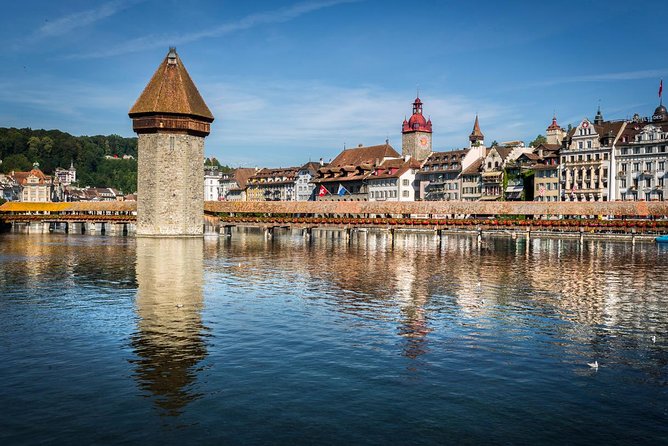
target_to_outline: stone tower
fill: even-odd
[[[552,123],[547,127],[546,132],[546,142],[549,144],[556,144],[561,145],[562,142],[566,135],[566,131],[557,124],[557,119],[555,114],[552,119]]]
[[[432,151],[432,124],[430,119],[426,120],[423,115],[422,108],[422,101],[417,96],[413,104],[413,113],[409,120],[404,119],[402,126],[402,156],[410,155],[414,159],[420,161],[424,161]]]
[[[214,118],[190,77],[174,48],[170,48],[169,52],[128,114],[133,121],[133,129],[138,135],[137,236],[201,236],[203,232],[203,204],[204,182],[203,173],[204,139],[210,132],[210,124]]]
[[[484,135],[481,131],[479,124],[478,114],[476,114],[475,120],[472,132],[469,136],[469,142],[470,140],[469,148],[473,147],[484,146]]]

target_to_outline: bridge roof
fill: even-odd
[[[136,202],[132,201],[102,201],[100,202],[7,202],[0,206],[0,212],[12,212],[16,213],[27,212],[132,212],[136,211]]]

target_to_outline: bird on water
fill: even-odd
[[[587,363],[587,365],[593,369],[597,370],[599,367],[599,365],[596,359],[593,363]]]

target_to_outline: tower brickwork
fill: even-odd
[[[133,128],[138,136],[137,236],[201,236],[203,232],[204,182],[203,168],[204,158],[204,140],[210,131],[210,124],[214,118],[191,79],[175,50],[172,48],[128,114],[133,119]]]
[[[402,156],[410,156],[414,159],[420,161],[426,160],[432,151],[432,124],[430,119],[425,119],[422,110],[423,104],[418,96],[413,103],[413,113],[409,120],[404,120],[402,126]]]

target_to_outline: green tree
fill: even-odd
[[[528,145],[532,147],[537,147],[538,145],[547,143],[547,140],[545,136],[541,134],[540,134]]]
[[[10,155],[4,159],[1,166],[4,173],[9,173],[13,171],[27,171],[32,168],[32,164],[25,155],[21,154],[14,154]]]

